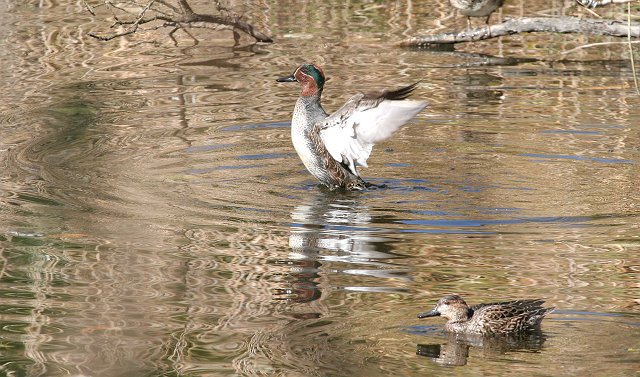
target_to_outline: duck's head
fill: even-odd
[[[434,309],[428,312],[418,314],[418,318],[424,318],[437,316],[441,316],[451,320],[464,319],[468,318],[469,308],[465,301],[459,295],[447,295],[440,299],[437,303]]]
[[[302,96],[311,96],[322,91],[326,79],[323,70],[315,64],[310,63],[306,63],[299,66],[291,75],[277,79],[276,82],[299,82],[302,86]]]

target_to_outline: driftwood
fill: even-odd
[[[126,27],[123,31],[107,34],[88,33],[91,37],[105,41],[142,31],[139,26],[146,24],[155,25],[145,31],[154,30],[160,28],[170,28],[169,36],[173,39],[173,34],[180,29],[196,40],[187,30],[187,26],[196,27],[209,27],[213,28],[222,27],[232,29],[236,43],[240,37],[237,31],[245,32],[259,42],[272,42],[271,37],[255,28],[254,26],[243,20],[241,16],[224,7],[217,0],[215,3],[218,14],[206,14],[194,12],[187,0],[147,0],[147,4],[141,4],[133,1],[123,2],[127,7],[119,4],[117,5],[108,0],[104,0],[102,5],[110,9],[115,20],[111,27],[121,26]],[[90,13],[95,16],[95,10],[98,6],[92,7],[84,0],[85,6]],[[130,10],[138,8],[135,13]]]
[[[400,42],[400,47],[431,47],[446,44],[453,44],[463,42],[471,42],[520,33],[539,32],[570,33],[576,33],[625,37],[640,37],[640,24],[629,25],[625,22],[601,19],[582,19],[575,17],[532,17],[530,18],[522,18],[510,19],[500,24],[488,25],[466,29],[461,31],[413,37]]]

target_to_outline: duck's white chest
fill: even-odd
[[[313,145],[313,142],[309,134],[313,131],[313,123],[307,115],[303,104],[296,104],[293,115],[291,129],[291,136],[293,145],[301,160],[309,172],[318,178],[325,175],[321,166],[320,157],[316,151],[317,147]]]

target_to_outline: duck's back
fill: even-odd
[[[473,313],[468,325],[475,332],[486,334],[512,333],[537,329],[544,316],[551,312],[555,308],[546,308],[542,306],[544,300],[517,300],[497,303],[483,304],[476,305],[470,308]]]

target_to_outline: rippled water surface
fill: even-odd
[[[231,31],[194,30],[199,44],[179,32],[176,47],[164,31],[107,42],[91,39],[86,32],[109,29],[105,13],[92,18],[81,1],[51,1],[5,2],[1,46],[3,100],[0,111],[0,374],[15,376],[298,376],[551,375],[636,376],[640,370],[640,302],[638,297],[640,236],[640,113],[627,46],[612,45],[564,53],[577,46],[607,38],[537,34],[459,46],[456,52],[432,52],[395,47],[406,36],[465,26],[465,20],[448,18],[448,2],[229,2],[275,39],[275,43],[252,45],[247,38],[234,48]],[[427,99],[431,106],[392,139],[377,146],[361,175],[381,188],[355,193],[332,193],[319,187],[297,158],[290,141],[290,115],[300,88],[274,82],[304,61],[318,62],[329,77],[324,93],[325,108],[335,110],[354,92],[421,82],[414,97]],[[515,339],[454,339],[442,333],[442,319],[416,319],[416,313],[431,308],[440,296],[454,291],[472,302],[541,297],[557,309],[543,321],[542,333]],[[507,3],[502,15],[581,14],[582,10],[536,1]],[[497,65],[491,56],[538,59],[516,65]],[[208,10],[205,0],[193,4]]]

